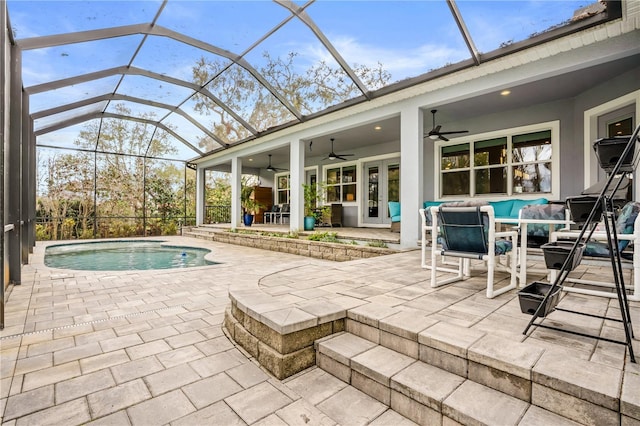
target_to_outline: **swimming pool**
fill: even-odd
[[[118,240],[120,241],[94,242],[65,244],[49,246],[45,251],[44,261],[45,265],[54,268],[100,271],[147,270],[156,269],[185,268],[215,264],[216,262],[205,260],[205,255],[211,251],[207,249],[181,246],[164,245],[162,241]]]

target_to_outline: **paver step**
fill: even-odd
[[[577,425],[572,421],[522,400],[409,356],[400,353],[350,333],[344,332],[316,341],[316,363],[322,369],[387,405],[404,416],[419,424],[428,425],[448,424],[499,425],[529,425],[536,424]]]
[[[410,312],[398,312],[385,305],[371,303],[348,310],[345,331],[405,355],[518,399],[581,424],[590,425],[635,423],[640,417],[640,400],[629,383],[637,382],[638,370],[625,371],[599,362],[569,357],[561,350],[548,350],[525,340],[519,341],[485,331],[414,315]]]
[[[182,236],[186,236],[200,239],[213,240],[213,235],[212,237],[213,232],[209,231],[202,231],[195,229],[193,230],[184,232]]]

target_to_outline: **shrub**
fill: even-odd
[[[316,231],[316,232],[308,237],[309,240],[313,241],[317,241],[335,243],[340,243],[344,244],[344,242],[338,239],[337,236],[337,232],[322,232]]]
[[[371,241],[367,243],[367,246],[372,247],[384,248],[388,248],[387,244],[384,242],[380,240],[374,240],[376,241]]]

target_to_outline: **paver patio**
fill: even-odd
[[[402,330],[408,342],[426,328],[430,331],[419,338],[439,338],[455,329],[465,331],[471,347],[475,333],[487,332],[519,342],[526,338],[521,333],[530,317],[520,314],[514,291],[494,299],[485,299],[483,278],[474,279],[438,289],[429,288],[428,272],[420,268],[420,252],[416,250],[367,260],[339,263],[182,237],[170,237],[171,243],[210,248],[218,265],[175,270],[112,272],[88,272],[50,269],[43,264],[44,243],[37,244],[29,264],[23,267],[23,284],[12,288],[7,301],[5,329],[0,332],[0,409],[3,424],[127,424],[138,425],[163,424],[277,425],[281,424],[408,425],[414,423],[363,392],[314,366],[281,382],[270,375],[224,333],[222,326],[225,310],[229,305],[228,289],[259,283],[266,294],[288,294],[294,300],[311,304],[333,303],[345,307],[353,318],[377,322],[381,330]],[[629,384],[640,374],[639,367],[624,360],[624,346],[538,329],[525,340],[538,348],[603,365],[602,370],[629,374]],[[573,302],[594,310],[615,311],[615,300],[571,295]],[[382,382],[389,380],[371,373],[380,361],[369,354],[358,358],[363,381],[369,373]],[[533,406],[523,415],[526,407],[519,405],[512,414],[526,424],[538,410],[540,420],[550,414]],[[492,348],[479,345],[470,350],[477,361],[490,356]],[[639,334],[640,304],[631,302],[634,328]],[[553,376],[554,362],[550,358],[535,374]],[[607,321],[588,327],[607,329],[614,335],[620,331]],[[382,367],[391,375],[405,367],[397,362]],[[475,390],[469,383],[457,393],[457,398]],[[569,325],[583,320],[566,317]],[[471,416],[479,408],[466,406]]]

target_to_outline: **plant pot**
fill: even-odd
[[[552,285],[550,284],[538,282],[533,282],[518,292],[519,301],[522,313],[533,315],[543,302],[545,297],[552,287]],[[545,317],[554,310],[559,301],[560,295],[561,287],[557,286],[552,294],[547,299],[540,310],[538,317]]]
[[[561,242],[557,241],[544,244],[540,247],[543,251],[546,267],[550,269],[560,270],[564,264],[573,248],[574,242]],[[583,243],[579,243],[573,255],[567,264],[566,271],[571,271],[580,264],[585,246]]]
[[[254,215],[250,214],[244,214],[243,217],[243,221],[245,226],[251,226],[254,218]]]
[[[630,136],[614,136],[616,137],[598,139],[594,144],[593,147],[595,151],[601,168],[608,173],[612,171],[620,160],[625,149],[630,140]],[[626,156],[621,162],[621,166],[618,172],[632,172],[634,167],[634,155],[635,149],[631,149]]]
[[[305,216],[304,219],[304,229],[305,231],[314,230],[315,222],[315,217],[311,216]]]

